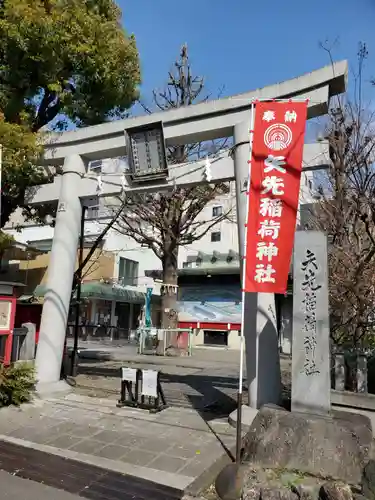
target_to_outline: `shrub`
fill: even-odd
[[[9,366],[0,365],[0,407],[8,406],[12,405],[19,406],[23,403],[31,402],[35,389],[36,381],[35,374],[35,370],[33,365],[29,363],[16,363]]]

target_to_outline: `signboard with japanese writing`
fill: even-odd
[[[123,381],[132,382],[136,383],[137,379],[137,369],[126,367],[122,367],[122,379]]]
[[[142,369],[142,388],[141,393],[142,395],[157,398],[158,394],[158,387],[157,389],[158,381],[158,372],[153,370]]]
[[[302,165],[305,126],[307,113],[307,102],[278,102],[257,102],[255,108],[255,118],[252,147],[249,208],[247,216],[247,232],[245,258],[245,279],[244,288],[246,292],[285,293],[287,288],[287,282],[295,231]]]
[[[329,328],[328,268],[327,263],[327,239],[324,233],[315,231],[297,231],[295,239],[295,244],[293,270],[294,275],[293,294],[293,332],[292,355],[292,410],[320,413],[327,413],[330,409],[330,361]]]

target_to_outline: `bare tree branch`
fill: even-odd
[[[164,283],[177,285],[178,249],[202,238],[216,225],[229,219],[231,212],[230,206],[221,216],[206,220],[202,213],[206,206],[220,195],[228,193],[228,186],[224,184],[213,185],[207,184],[187,188],[176,187],[171,191],[147,195],[134,195],[122,202],[123,210],[115,226],[116,230],[129,236],[138,243],[149,247],[162,262]],[[149,113],[154,109],[161,111],[187,106],[209,99],[204,93],[204,78],[193,75],[190,64],[187,45],[183,45],[178,59],[169,73],[166,86],[162,91],[153,91],[153,107],[140,103],[144,110]],[[195,161],[211,155],[226,146],[227,139],[222,140],[172,146],[167,147],[168,163],[171,165]],[[173,327],[177,326],[177,315],[165,314],[165,310],[176,310],[176,295],[164,294],[162,301],[163,327]]]
[[[108,233],[116,224],[123,209],[122,205],[118,208],[117,208],[111,220],[102,231],[95,241],[93,245],[84,259],[81,266],[79,266],[75,272],[73,277],[72,294],[73,295],[76,289],[81,278],[81,274],[92,257],[97,249],[98,249],[104,240],[105,237]]]
[[[331,108],[325,136],[328,140],[331,163],[321,189],[322,201],[314,206],[314,213],[308,225],[328,233],[330,239],[329,256],[329,277],[331,320],[331,333],[334,343],[355,347],[369,345],[372,341],[374,325],[375,277],[374,269],[375,261],[375,139],[374,114],[365,108],[362,101],[362,72],[367,53],[365,45],[361,44],[358,54],[358,72],[356,76],[356,94],[353,101],[338,99],[336,105]]]

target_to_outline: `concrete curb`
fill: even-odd
[[[182,491],[195,481],[193,477],[181,475],[181,474],[167,472],[151,468],[138,466],[103,458],[54,447],[47,445],[43,445],[25,440],[4,435],[0,435],[0,441],[11,443],[19,446],[36,450],[78,462],[84,463],[104,469],[131,476],[137,477],[159,484],[172,487]]]

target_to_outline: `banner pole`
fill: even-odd
[[[237,414],[236,437],[236,462],[239,466],[241,459],[242,429],[242,412],[243,390],[244,353],[245,346],[244,329],[245,293],[244,289],[245,285],[246,267],[246,262],[247,230],[245,230],[244,246],[243,250],[242,267],[242,303],[241,307],[242,311],[241,317],[240,346],[240,356],[239,379],[237,402]],[[249,163],[247,189],[246,225],[249,211],[249,198],[251,175],[251,165],[252,151],[253,133],[255,113],[255,106],[253,101],[252,103],[250,112],[249,149]]]

